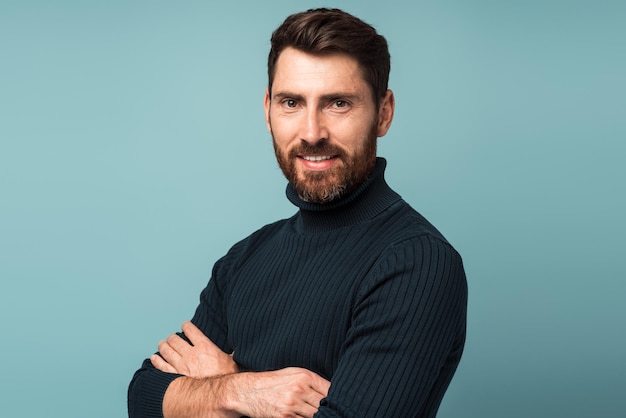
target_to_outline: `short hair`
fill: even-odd
[[[355,59],[359,65],[364,79],[371,88],[375,103],[377,107],[387,91],[390,68],[390,56],[386,39],[377,33],[375,28],[356,17],[339,9],[317,8],[290,15],[285,20],[273,33],[271,39],[271,47],[268,58],[268,85],[270,96],[278,58],[281,52],[288,47],[292,47],[303,52],[318,55],[344,54]]]

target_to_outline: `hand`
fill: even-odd
[[[182,330],[189,340],[191,344],[176,334],[172,334],[165,340],[160,342],[158,346],[160,355],[154,354],[150,359],[155,368],[168,373],[175,373],[196,378],[208,377],[229,374],[238,372],[238,367],[231,355],[225,353],[208,338],[191,322],[187,321],[182,324]]]
[[[317,412],[321,399],[327,396],[330,382],[313,372],[303,368],[287,368],[269,372],[243,373],[232,376],[231,397],[236,411],[251,417],[311,417]]]

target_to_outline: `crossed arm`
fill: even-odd
[[[184,375],[174,380],[168,387],[163,400],[163,414],[165,418],[188,417],[214,417],[235,418],[243,415],[253,417],[312,417],[317,411],[321,399],[327,395],[330,382],[308,370],[300,368],[288,368],[267,372],[240,372],[231,355],[225,353],[190,322],[184,322],[182,329],[191,344],[176,334],[172,334],[158,345],[160,355],[155,354],[150,359],[154,367],[164,372]]]
[[[465,337],[467,287],[460,257],[445,243],[426,237],[419,237],[414,241],[395,246],[379,263],[379,267],[363,283],[357,299],[351,307],[352,322],[342,342],[342,351],[336,367],[332,371],[332,384],[309,370],[294,368],[259,373],[240,372],[231,356],[221,351],[220,347],[230,347],[218,320],[223,309],[220,293],[213,278],[202,294],[200,307],[193,319],[196,324],[203,320],[208,330],[214,330],[210,339],[190,323],[184,323],[183,330],[192,344],[174,334],[158,346],[162,357],[153,357],[136,372],[129,387],[129,417],[241,417],[312,417],[416,416],[425,417],[434,416],[461,356]],[[420,254],[419,264],[405,254]]]

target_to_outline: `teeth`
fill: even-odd
[[[303,159],[310,161],[318,162],[323,160],[327,160],[332,158],[332,156],[303,156]]]

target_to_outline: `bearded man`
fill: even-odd
[[[288,180],[287,197],[299,210],[290,218],[266,225],[235,245],[215,265],[192,320],[183,324],[181,333],[172,334],[158,345],[158,353],[145,360],[130,383],[128,405],[130,417],[434,417],[460,360],[465,341],[467,286],[461,258],[440,232],[389,187],[384,178],[386,161],[376,155],[377,138],[386,135],[393,119],[395,103],[392,91],[388,89],[390,61],[386,40],[373,28],[356,17],[336,9],[315,9],[289,16],[273,34],[268,63],[269,80],[264,102],[265,116],[279,165]]]

